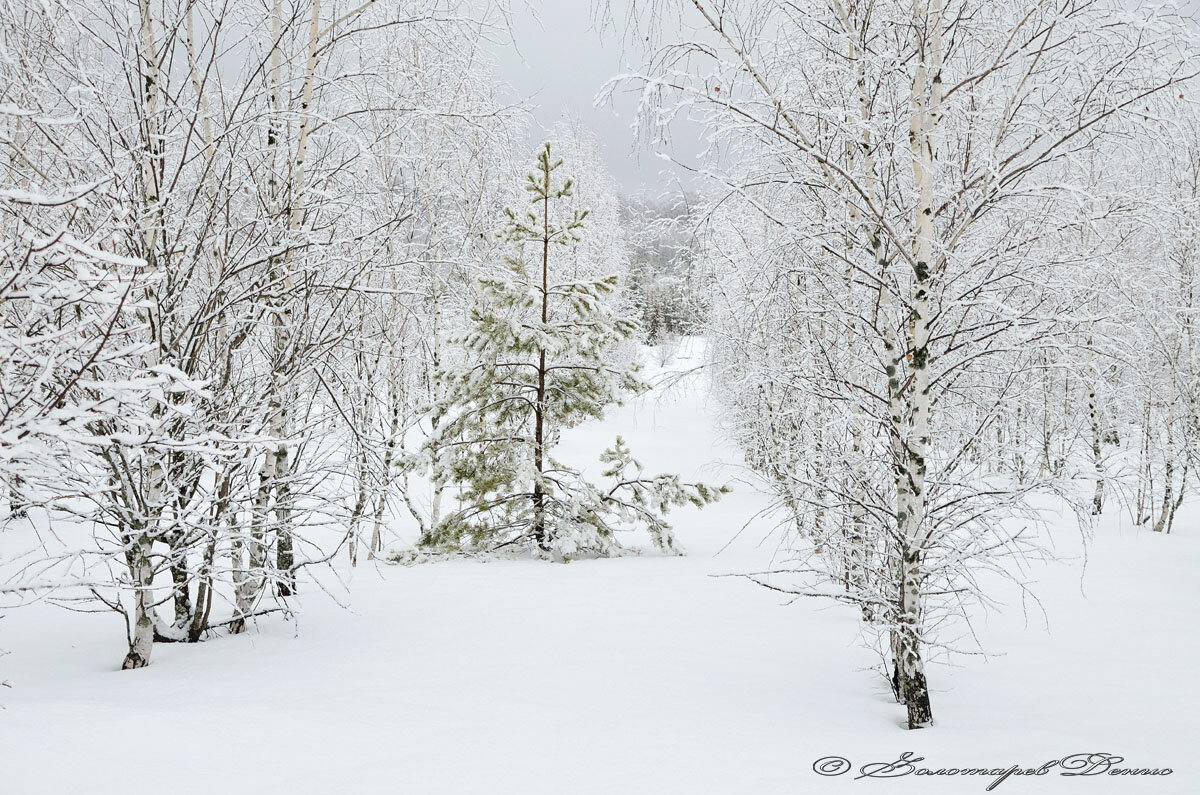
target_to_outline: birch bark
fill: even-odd
[[[914,261],[909,302],[909,386],[900,396],[908,411],[907,426],[897,429],[902,445],[897,487],[897,518],[900,540],[900,606],[894,645],[898,695],[907,708],[909,729],[918,728],[933,721],[929,694],[921,651],[922,563],[926,538],[926,456],[930,439],[930,419],[929,320],[936,232],[935,225],[936,135],[941,112],[942,82],[941,0],[913,1],[913,21],[919,37],[919,51],[914,73],[910,107],[910,143],[914,184],[916,192]],[[906,418],[893,415],[893,423]]]
[[[133,618],[128,652],[122,664],[123,670],[146,667],[150,661],[154,637],[155,616],[153,587],[154,569],[151,558],[156,518],[163,497],[165,472],[159,454],[154,451],[146,451],[144,503],[137,506],[136,489],[125,492],[133,500],[125,534],[126,559],[133,583]],[[158,271],[157,242],[161,226],[161,202],[159,179],[162,144],[159,128],[159,78],[158,51],[154,21],[149,0],[139,0],[140,34],[140,56],[142,71],[142,144],[140,189],[142,194],[142,211],[140,235],[141,253],[152,286]],[[138,317],[149,329],[151,344],[144,358],[146,367],[153,368],[159,364],[158,326],[155,296],[151,295]],[[161,416],[161,407],[154,406],[151,417]]]

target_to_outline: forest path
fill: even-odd
[[[1174,767],[1174,776],[1134,782],[1103,776],[1083,782],[1054,775],[1010,780],[1000,792],[1172,793],[1200,791],[1193,747],[1199,691],[1194,674],[1198,550],[1191,513],[1171,538],[1106,526],[1098,537],[1081,594],[1079,562],[1040,568],[1030,576],[1050,615],[1050,632],[1035,614],[1026,626],[1019,603],[977,625],[985,645],[1004,657],[957,659],[963,668],[931,667],[936,728],[909,734],[882,678],[868,670],[876,658],[857,645],[857,620],[850,609],[811,600],[784,606],[784,597],[727,574],[767,567],[775,551],[764,495],[741,482],[716,506],[672,514],[687,557],[644,555],[557,565],[534,561],[454,561],[411,566],[359,565],[345,610],[309,586],[297,627],[269,617],[253,632],[193,646],[157,646],[152,667],[132,673],[113,670],[124,651],[119,621],[69,613],[42,605],[14,611],[1,623],[3,646],[13,650],[0,667],[12,687],[0,693],[0,793],[110,793],[160,790],[175,793],[505,793],[571,795],[578,793],[841,793],[876,787],[892,792],[981,793],[991,779],[908,778],[882,784],[816,776],[813,761],[835,754],[858,766],[915,750],[931,768],[1034,766],[1069,754],[1102,751],[1125,755],[1130,766]],[[605,422],[572,431],[564,441],[574,456],[591,458],[620,432],[650,471],[675,471],[717,483],[737,476],[736,455],[714,432],[713,408],[696,380],[616,410]],[[1073,531],[1062,529],[1063,551],[1070,554]],[[1166,690],[1190,681],[1188,693]],[[695,365],[684,355],[674,367]]]

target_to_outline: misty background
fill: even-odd
[[[531,150],[543,141],[557,122],[574,117],[596,133],[602,142],[605,163],[624,193],[653,195],[694,185],[696,178],[685,169],[655,154],[634,133],[638,90],[632,86],[620,88],[598,105],[595,100],[607,82],[618,75],[634,72],[641,54],[631,50],[624,39],[630,0],[613,0],[602,7],[611,14],[607,23],[596,15],[602,6],[593,0],[527,0],[527,6],[517,9],[510,20],[512,41],[499,40],[492,46],[500,76],[512,86],[512,101],[526,100],[534,121],[529,133]],[[701,127],[681,119],[672,125],[669,150],[675,158],[690,163],[702,148]]]

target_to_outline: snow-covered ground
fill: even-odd
[[[776,552],[769,519],[755,518],[768,499],[741,483],[735,492],[713,508],[674,514],[688,557],[636,556],[563,565],[525,560],[360,566],[354,573],[348,610],[308,587],[298,625],[267,617],[254,632],[195,645],[158,645],[151,668],[132,672],[115,670],[125,652],[120,618],[74,614],[44,605],[10,611],[0,625],[0,673],[13,686],[0,692],[0,793],[503,793],[570,795],[586,793],[983,793],[991,778],[909,777],[885,781],[818,776],[813,762],[836,755],[858,766],[915,752],[932,768],[1036,766],[1071,754],[1105,752],[1125,756],[1123,767],[1173,768],[1172,776],[1152,778],[1011,777],[992,791],[1019,793],[1200,793],[1196,621],[1200,558],[1194,509],[1169,537],[1135,530],[1114,514],[1097,532],[1084,572],[1074,529],[1059,531],[1060,552],[1075,560],[1035,569],[1035,591],[1049,616],[1024,611],[1015,592],[1004,610],[977,618],[982,645],[1003,656],[958,658],[959,667],[931,667],[935,728],[909,733],[871,654],[858,646],[856,617],[850,609],[808,600],[785,606],[783,597],[740,579],[711,576],[762,569]],[[735,453],[720,441],[701,390],[679,388],[616,411],[600,426],[577,429],[564,444],[590,457],[620,432],[651,471],[675,471],[714,482],[737,477]]]

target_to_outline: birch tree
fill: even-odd
[[[922,0],[909,4],[736,2],[679,2],[684,19],[684,43],[653,36],[645,73],[628,79],[641,85],[646,137],[660,140],[675,115],[688,114],[710,129],[709,159],[702,166],[716,182],[718,215],[744,208],[720,245],[737,265],[747,258],[731,246],[769,254],[778,267],[783,327],[794,349],[778,354],[804,363],[794,368],[789,422],[814,426],[799,444],[800,457],[813,456],[812,475],[779,461],[787,497],[797,505],[818,558],[832,547],[855,573],[870,555],[874,573],[844,578],[850,587],[777,586],[850,600],[886,625],[890,681],[913,729],[932,720],[923,649],[932,642],[942,596],[962,594],[971,563],[989,567],[1024,544],[1000,519],[1007,514],[1035,521],[1024,498],[1034,485],[983,479],[967,449],[1016,394],[1032,358],[1067,332],[1077,307],[1039,288],[1060,264],[1051,246],[1062,229],[1062,179],[1080,180],[1080,152],[1112,132],[1128,133],[1145,108],[1193,77],[1178,20],[1154,8],[1119,9],[1083,0],[985,4],[966,0]],[[742,367],[731,348],[717,366],[758,372],[753,361]],[[726,380],[757,392],[771,387],[751,376]],[[670,3],[643,5],[660,20]],[[879,547],[858,550],[860,539],[874,537]],[[740,225],[757,215],[762,234]],[[833,544],[839,531],[855,542]]]

